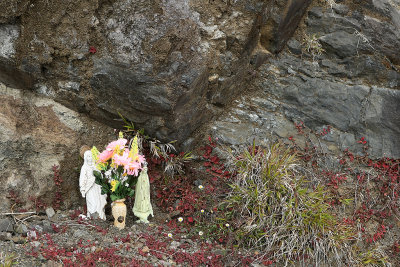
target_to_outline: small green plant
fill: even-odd
[[[321,43],[320,43],[316,34],[311,34],[313,35],[305,35],[305,36],[303,40],[303,44],[305,48],[306,51],[311,54],[313,61],[314,62],[318,56],[319,57],[325,51],[322,47]]]
[[[346,225],[341,224],[328,203],[331,199],[330,193],[321,185],[315,185],[305,179],[297,165],[298,161],[296,155],[279,143],[267,149],[261,148],[254,145],[250,151],[245,151],[239,156],[234,157],[234,168],[237,174],[236,180],[231,186],[232,190],[222,204],[231,223],[238,245],[250,248],[261,248],[279,262],[287,264],[293,261],[310,259],[317,263],[324,262],[331,265],[334,258],[339,265],[349,260],[346,258],[347,252],[344,245],[346,241],[353,239],[353,229]]]
[[[374,248],[374,249],[366,251],[366,252],[360,254],[358,258],[360,259],[360,264],[362,264],[364,266],[386,266],[387,261],[388,257],[384,252],[385,251],[378,249],[380,248]]]
[[[174,145],[176,140],[167,143],[163,143],[155,138],[152,138],[146,135],[145,134],[143,129],[139,130],[135,130],[134,124],[130,121],[123,117],[121,113],[117,112],[125,124],[123,127],[126,129],[124,130],[125,134],[133,136],[137,136],[139,148],[142,149],[143,145],[143,141],[147,143],[149,147],[150,153],[153,157],[158,158],[162,157],[164,161],[164,171],[167,175],[172,177],[176,174],[183,174],[184,172],[183,168],[184,164],[192,159],[191,152],[184,152],[176,155],[176,149]]]
[[[3,251],[0,255],[0,267],[9,267],[17,265],[19,262],[17,260],[17,256],[14,254],[13,253],[9,254],[3,254]]]

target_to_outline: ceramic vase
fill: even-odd
[[[124,202],[126,200],[124,199],[118,199],[120,200],[115,200],[112,204],[112,214],[114,218],[114,226],[120,229],[124,229],[125,227],[125,222],[127,210],[127,208]]]

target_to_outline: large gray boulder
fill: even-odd
[[[118,112],[139,126],[145,128],[148,133],[166,141],[178,139],[181,144],[200,127],[218,113],[220,108],[242,93],[240,86],[245,83],[255,65],[260,66],[271,53],[277,53],[284,48],[286,42],[294,32],[311,0],[269,1],[234,1],[182,0],[135,1],[129,0],[105,1],[94,0],[77,2],[60,0],[46,1],[12,1],[0,17],[0,34],[5,33],[8,53],[0,54],[4,69],[0,69],[0,80],[10,86],[35,90],[74,110],[86,113],[91,117],[112,126],[121,126]]]

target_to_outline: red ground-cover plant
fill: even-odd
[[[329,157],[334,160],[335,156],[324,151],[316,144],[311,141],[325,136],[331,134],[332,127],[324,127],[322,131],[318,133],[307,128],[303,123],[294,123],[299,135],[305,137],[306,142],[304,148],[296,142],[302,138],[289,137],[289,142],[292,146],[294,151],[302,158],[305,163],[311,163],[315,177],[320,181],[324,181],[334,195],[334,199],[331,204],[337,206],[339,210],[345,198],[351,200],[351,204],[347,206],[347,216],[343,219],[345,223],[357,226],[364,241],[366,246],[382,241],[387,238],[390,240],[393,236],[400,233],[392,227],[398,221],[400,206],[399,190],[400,188],[400,159],[391,159],[386,157],[379,159],[370,159],[368,149],[369,151],[368,139],[364,136],[359,137],[357,143],[360,147],[362,153],[354,153],[345,148],[342,153],[336,157],[338,164],[336,167],[327,167],[324,160]],[[367,225],[379,224],[378,228],[367,227]],[[396,249],[395,245],[391,248],[386,248],[386,252]]]
[[[11,204],[17,208],[21,208],[21,207],[24,203],[20,198],[19,194],[13,190],[10,190],[8,193],[7,198],[13,203]]]
[[[126,266],[129,262],[133,264],[144,264],[143,263],[134,259],[129,260],[129,259],[118,254],[117,253],[119,249],[115,247],[109,248],[104,248],[96,247],[95,242],[88,240],[87,241],[81,240],[73,247],[63,247],[54,241],[52,235],[48,233],[42,234],[36,231],[36,238],[31,238],[32,241],[38,241],[41,243],[39,247],[32,247],[31,251],[26,254],[37,258],[40,254],[45,260],[61,261],[64,266],[69,266],[73,267],[78,266],[95,266],[99,263],[104,263],[110,266]],[[95,250],[91,250],[91,248],[96,248]],[[133,265],[138,266],[140,265]]]
[[[34,209],[35,207],[36,212],[38,212],[46,209],[47,205],[41,198],[42,197],[30,196],[29,195],[29,200],[30,200],[33,206]]]

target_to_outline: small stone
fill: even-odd
[[[203,185],[203,181],[199,179],[198,179],[194,181],[194,185],[196,186]]]
[[[150,249],[146,246],[145,245],[142,249],[142,252],[145,253],[149,252]]]
[[[134,244],[134,247],[137,248],[141,248],[145,245],[143,243],[139,242],[138,242]]]
[[[41,233],[43,232],[43,227],[39,225],[35,225],[34,228],[34,229]]]
[[[290,39],[287,43],[287,45],[289,49],[290,52],[296,55],[298,55],[302,54],[302,47],[300,42],[295,39]]]
[[[12,232],[14,227],[14,221],[9,218],[3,218],[5,219],[0,219],[0,232]]]
[[[48,220],[43,220],[42,223],[43,227],[43,231],[49,233],[55,233],[55,232],[52,226],[51,227],[51,222],[47,221]]]
[[[181,243],[176,241],[172,241],[170,247],[172,249],[177,249],[181,244]]]
[[[51,207],[50,207],[45,210],[46,214],[47,215],[49,219],[53,217],[55,214],[55,212],[53,208]]]
[[[37,235],[35,231],[28,231],[27,233],[27,237],[31,239],[36,239],[37,237]]]
[[[11,233],[7,232],[0,232],[0,241],[7,241],[11,240],[12,236]]]
[[[11,240],[16,244],[21,244],[25,243],[26,239],[20,236],[13,236]]]
[[[22,235],[26,235],[28,231],[28,229],[26,225],[22,224],[21,224],[17,226],[15,230],[15,233],[22,234]]]
[[[38,247],[42,244],[38,241],[33,241],[29,243],[34,247]]]

